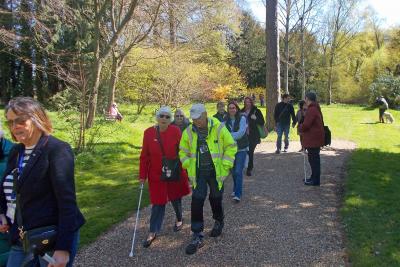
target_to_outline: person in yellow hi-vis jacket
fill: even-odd
[[[194,123],[189,125],[182,134],[182,138],[180,142],[179,155],[182,163],[182,167],[187,170],[189,178],[192,184],[191,223],[191,229],[193,233],[193,237],[186,249],[186,254],[194,254],[199,248],[203,246],[204,231],[203,208],[207,193],[207,183],[210,190],[209,199],[215,223],[210,235],[212,238],[221,235],[224,224],[224,216],[222,204],[224,179],[229,175],[230,170],[234,164],[235,155],[237,151],[237,146],[231,135],[223,123],[220,123],[217,119],[208,117],[204,104],[194,104],[190,110],[190,116]]]

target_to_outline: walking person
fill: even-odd
[[[226,118],[228,113],[227,112],[225,109],[225,103],[222,101],[221,101],[217,103],[217,112],[213,117],[218,119],[221,122],[225,121]]]
[[[249,143],[248,160],[248,164],[246,172],[246,176],[251,176],[254,166],[254,152],[257,145],[261,143],[260,134],[258,130],[258,126],[264,126],[265,122],[262,112],[255,106],[253,100],[249,97],[245,97],[244,102],[244,106],[241,110],[242,114],[246,116],[248,126],[247,131]]]
[[[233,101],[228,104],[228,110],[229,118],[226,119],[225,124],[231,134],[237,145],[238,150],[235,155],[235,159],[234,164],[232,171],[233,183],[233,191],[232,195],[233,199],[236,203],[240,202],[242,196],[243,180],[243,172],[247,155],[249,144],[248,136],[246,132],[247,126],[247,122],[246,117],[241,114],[239,106],[236,102]]]
[[[299,126],[304,120],[306,109],[305,105],[305,101],[304,100],[300,100],[302,101],[299,101],[299,108],[296,113],[296,124],[293,125],[293,127],[295,127],[297,123]],[[299,135],[300,139],[301,148],[299,151],[299,152],[303,152],[304,150],[304,148],[302,140],[302,136],[300,132],[298,126],[297,128],[297,134]]]
[[[189,120],[187,119],[184,113],[181,109],[176,109],[175,113],[174,114],[174,120],[172,123],[172,124],[180,128],[178,129],[180,129],[182,133],[186,127],[190,124]]]
[[[188,195],[190,191],[187,174],[184,170],[180,168],[179,178],[172,181],[166,181],[161,179],[163,166],[163,158],[174,160],[178,158],[179,143],[181,138],[181,132],[178,127],[171,124],[172,113],[169,107],[163,106],[156,113],[157,125],[147,128],[144,133],[142,149],[140,157],[140,163],[139,178],[142,184],[147,179],[149,185],[150,201],[152,205],[150,220],[150,230],[146,240],[144,240],[143,245],[147,249],[156,238],[161,229],[165,213],[165,206],[170,201],[175,211],[176,219],[173,229],[174,232],[180,231],[183,227],[182,208],[182,197]]]
[[[290,98],[289,94],[284,94],[282,97],[282,101],[275,106],[274,112],[274,116],[276,127],[277,136],[276,149],[276,154],[279,154],[281,152],[282,142],[282,136],[284,133],[284,148],[283,152],[287,152],[289,145],[290,121],[292,118],[292,126],[296,125],[296,118],[292,104],[289,102]]]
[[[183,168],[187,169],[192,185],[191,220],[191,229],[193,236],[191,241],[186,248],[186,253],[190,255],[195,253],[199,248],[203,246],[204,230],[203,208],[208,189],[210,190],[209,196],[209,200],[215,222],[212,230],[209,235],[212,237],[217,237],[221,235],[224,225],[224,215],[222,203],[223,193],[224,188],[223,183],[234,163],[234,158],[237,150],[236,145],[231,135],[224,125],[214,118],[208,118],[204,104],[194,104],[190,110],[190,116],[194,123],[187,127],[182,136],[179,153]]]
[[[323,116],[319,105],[317,101],[316,93],[310,92],[306,94],[305,103],[307,110],[304,120],[304,122],[299,125],[299,130],[303,138],[303,144],[308,153],[308,159],[312,172],[311,177],[305,180],[304,184],[310,186],[320,186],[320,175],[321,171],[320,158],[320,149],[324,144],[324,140],[325,136],[324,131]]]
[[[0,232],[9,231],[12,246],[10,250],[7,267],[21,266],[27,262],[35,266],[64,267],[72,267],[79,240],[79,228],[84,224],[85,220],[78,207],[76,200],[74,174],[74,155],[70,145],[52,136],[52,124],[44,109],[38,101],[28,97],[17,97],[10,101],[5,110],[7,121],[13,140],[18,142],[11,151],[4,176],[0,184],[0,217],[1,221]],[[30,234],[36,232],[36,236],[54,233],[53,235],[41,241],[41,245],[51,244],[50,240],[55,240],[54,245],[45,251],[51,255],[55,263],[48,264],[42,258],[38,259],[37,255],[31,262],[31,252],[23,249],[23,241],[36,242],[29,238]]]

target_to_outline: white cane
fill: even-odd
[[[139,217],[140,208],[142,196],[143,189],[144,183],[141,183],[140,192],[138,207],[137,211],[135,224],[133,236],[132,241],[131,250],[129,256],[129,257],[133,257],[134,253],[134,248],[136,233]]]
[[[306,168],[306,156],[305,151],[307,150],[304,150],[303,153],[303,160],[304,174],[304,181],[305,183],[307,178],[306,175],[307,177]]]

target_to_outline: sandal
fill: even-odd
[[[157,235],[155,233],[153,237],[150,237],[150,233],[148,237],[144,242],[143,240],[143,247],[146,248],[150,247],[150,246],[154,240],[155,240]]]

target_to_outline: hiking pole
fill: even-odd
[[[140,207],[142,196],[143,189],[144,183],[141,183],[140,189],[140,193],[138,206],[137,211],[135,224],[133,236],[132,241],[131,250],[129,256],[129,257],[133,257],[134,253],[134,248],[136,233],[139,217]]]

